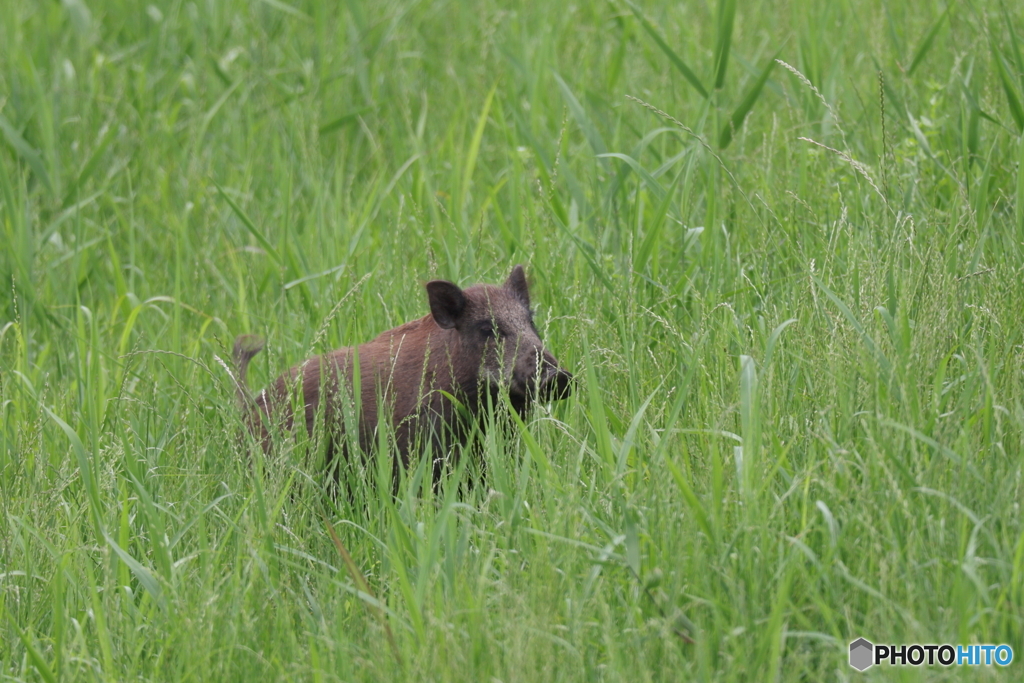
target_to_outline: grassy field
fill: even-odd
[[[1020,680],[1024,673],[1024,137],[1024,5],[1013,2],[701,2],[507,3],[443,0],[324,3],[311,0],[4,0],[0,28],[0,319],[0,680],[621,681]],[[572,399],[537,409],[515,439],[491,431],[485,446],[487,485],[466,488],[462,469],[435,493],[413,469],[395,497],[375,473],[390,454],[347,470],[348,495],[326,496],[318,441],[300,437],[265,458],[245,454],[226,361],[235,334],[258,333],[269,341],[250,372],[255,387],[311,354],[362,341],[426,312],[425,280],[502,281],[514,263],[526,263],[545,341],[579,379]],[[877,643],[1010,643],[1018,657],[1009,667],[848,668],[847,644],[860,636]]]

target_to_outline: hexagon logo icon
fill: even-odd
[[[862,637],[850,643],[849,656],[849,665],[859,671],[864,671],[873,665],[873,644]]]

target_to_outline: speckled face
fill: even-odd
[[[533,322],[533,314],[528,305],[512,292],[504,288],[485,286],[480,293],[481,303],[475,325],[483,342],[481,364],[481,378],[490,384],[501,387],[506,387],[513,396],[526,397],[538,380],[537,369],[542,362],[543,344]]]

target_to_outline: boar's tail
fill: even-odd
[[[244,411],[252,402],[247,383],[247,373],[249,361],[264,348],[265,342],[261,337],[254,335],[240,335],[235,340],[233,350],[233,360],[236,371],[236,390],[239,407]]]

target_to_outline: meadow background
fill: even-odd
[[[373,680],[517,681],[1018,680],[1024,668],[1024,525],[1021,520],[1024,407],[1024,5],[1012,2],[572,2],[227,0],[4,0],[0,25],[0,475],[0,677],[4,680]],[[471,474],[461,469],[435,495],[414,469],[393,498],[370,462],[347,469],[348,496],[325,495],[317,441],[299,438],[266,458],[245,455],[226,361],[234,334],[250,331],[269,340],[250,373],[256,387],[310,354],[361,341],[426,312],[425,280],[502,281],[514,263],[526,263],[544,339],[579,379],[572,399],[536,410],[519,437],[488,436],[486,486],[458,486]],[[875,642],[1010,643],[1018,655],[1009,668],[852,671],[846,644],[861,635]]]

